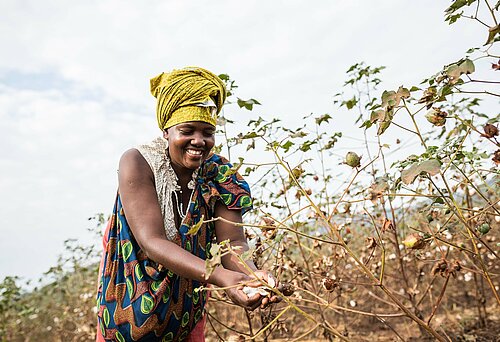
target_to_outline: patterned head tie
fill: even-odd
[[[209,71],[198,67],[188,67],[178,70],[174,70],[169,73],[163,73],[151,79],[151,93],[157,100],[157,106],[156,111],[158,124],[160,129],[164,130],[180,123],[191,121],[202,121],[216,126],[217,116],[220,112],[226,98],[226,89],[224,84],[221,79]]]

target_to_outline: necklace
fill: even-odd
[[[177,210],[177,212],[182,221],[184,220],[186,216],[189,209],[189,204],[193,195],[194,190],[194,186],[191,190],[191,195],[190,193],[188,205],[184,211],[183,206],[183,193],[182,189],[173,192],[175,198]],[[176,193],[179,192],[179,195]]]
[[[187,184],[187,188],[191,190],[191,195],[190,193],[188,204],[184,210],[183,201],[183,193],[182,188],[179,184],[179,180],[177,175],[171,164],[169,155],[167,147],[165,150],[165,161],[167,169],[167,173],[173,178],[170,184],[174,186],[171,192],[175,198],[177,212],[179,216],[181,223],[185,218],[189,209],[189,207],[194,191],[196,185],[196,181],[199,169],[199,168],[193,171],[191,179]],[[171,215],[173,214],[171,211]]]
[[[186,216],[189,209],[189,205],[184,209],[182,204],[182,200],[179,200],[179,195],[175,192],[180,192],[181,188],[179,185],[178,177],[173,168],[168,153],[168,143],[163,137],[159,137],[148,144],[140,145],[137,148],[144,157],[150,166],[153,172],[155,181],[155,186],[161,211],[163,218],[165,231],[168,239],[172,241],[178,234],[178,226],[176,225],[175,214],[177,212],[182,223]],[[200,171],[200,167],[193,172],[192,178],[188,183],[187,188],[194,191],[196,187],[198,174]],[[192,200],[193,194],[192,192],[189,200]]]

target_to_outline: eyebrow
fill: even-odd
[[[180,130],[181,129],[196,129],[196,126],[193,125],[188,123],[184,123],[186,124],[181,124],[178,126]],[[207,127],[203,129],[203,131],[214,132],[216,131],[216,128],[214,127]]]

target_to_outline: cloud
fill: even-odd
[[[133,142],[137,143],[148,140],[155,132],[149,116],[120,110],[105,101],[86,100],[72,97],[74,90],[70,86],[62,89],[33,90],[21,89],[0,84],[0,144],[3,148],[0,166],[2,173],[0,184],[0,225],[3,236],[0,248],[9,258],[0,258],[1,275],[16,274],[33,276],[39,274],[53,264],[64,240],[70,237],[86,237],[87,218],[98,212],[109,212],[117,186],[116,172],[119,155]],[[31,267],[20,270],[17,260],[23,260]],[[33,262],[47,259],[47,262]]]
[[[363,60],[372,65],[388,65],[383,77],[388,88],[397,88],[401,81],[417,82],[449,61],[448,56],[460,56],[477,38],[478,31],[455,25],[452,32],[442,18],[443,5],[436,1],[404,2],[395,0],[375,1],[251,1],[239,2],[226,0],[208,3],[204,1],[103,1],[69,2],[61,0],[23,1],[8,0],[0,2],[0,11],[5,14],[0,22],[0,43],[3,48],[0,63],[0,143],[3,148],[0,164],[0,228],[3,237],[0,241],[0,275],[17,274],[31,277],[39,274],[53,264],[64,239],[74,237],[85,239],[88,216],[101,211],[109,212],[116,187],[116,169],[119,156],[124,150],[157,134],[154,112],[154,100],[149,93],[149,78],[163,71],[190,65],[200,65],[217,72],[230,74],[238,83],[238,95],[243,98],[255,98],[264,104],[253,112],[240,112],[228,106],[226,113],[241,124],[258,115],[281,118],[289,125],[299,125],[303,116],[310,113],[336,112],[332,97],[342,86],[346,70],[350,65]],[[343,113],[335,116],[335,130],[353,130]]]

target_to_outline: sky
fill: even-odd
[[[96,239],[87,229],[94,225],[87,219],[95,214],[111,212],[117,185],[117,163],[123,151],[153,138],[160,133],[156,124],[154,99],[149,92],[149,79],[162,72],[186,66],[201,66],[217,73],[227,73],[238,83],[237,95],[243,99],[256,98],[263,104],[251,112],[237,110],[234,105],[224,110],[242,124],[258,114],[268,119],[276,117],[291,125],[298,125],[303,116],[312,112],[321,114],[338,111],[332,96],[341,91],[348,66],[361,61],[373,66],[387,66],[382,75],[384,88],[395,89],[402,84],[413,85],[464,55],[465,51],[483,41],[484,32],[478,26],[459,23],[451,26],[444,22],[444,13],[449,1],[354,0],[286,1],[201,1],[126,1],[0,0],[0,147],[0,280],[8,274],[33,280],[55,264],[66,239],[74,238],[83,244],[96,243]],[[353,149],[362,148],[352,132],[352,117],[344,113],[334,116],[333,130],[349,132]]]

